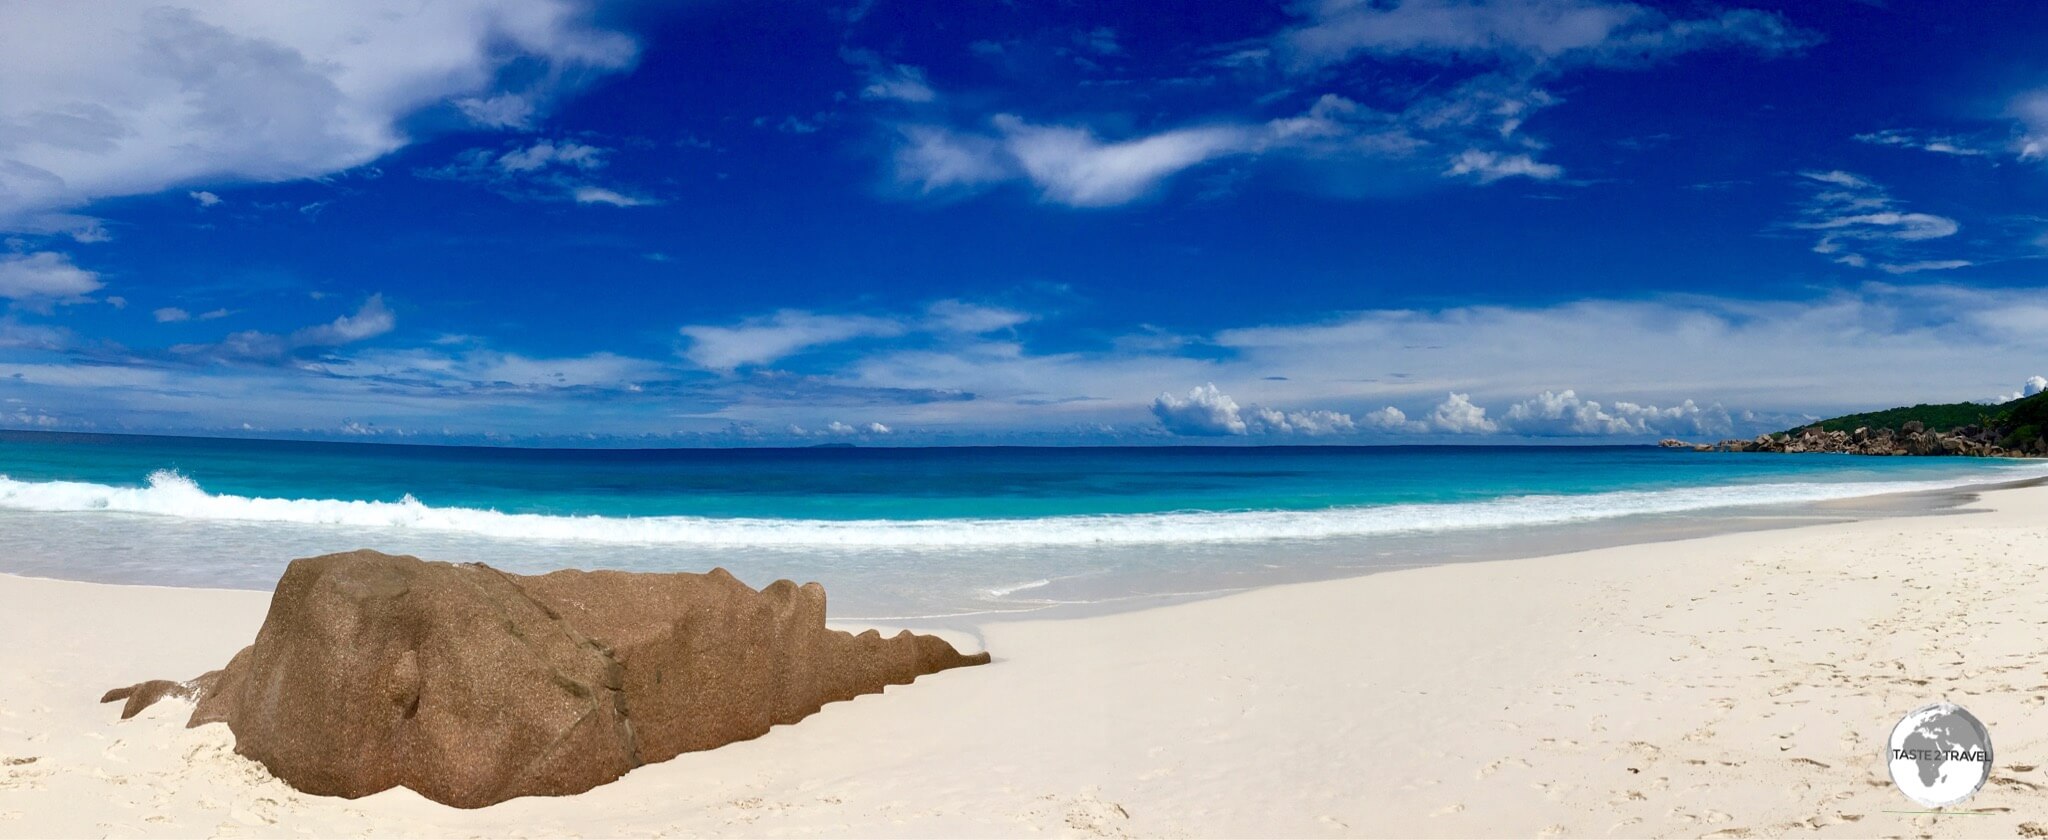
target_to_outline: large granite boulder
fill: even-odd
[[[966,657],[936,636],[850,634],[826,629],[824,589],[780,580],[757,593],[725,572],[661,574],[562,571],[529,578],[478,564],[457,565],[360,551],[293,561],[284,573],[257,639],[221,670],[181,684],[156,680],[109,692],[104,701],[126,700],[125,719],[165,696],[197,697],[190,725],[224,721],[235,734],[237,749],[301,791],[354,798],[402,785],[449,806],[480,807],[519,796],[575,794],[615,779],[639,765],[762,735],[775,725],[794,723],[823,706],[944,669],[989,662],[986,652]]]

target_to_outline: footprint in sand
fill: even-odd
[[[1517,765],[1523,768],[1529,768],[1533,766],[1527,761],[1518,757],[1508,757],[1491,762],[1475,771],[1475,779],[1484,779],[1511,765]]]
[[[1447,816],[1459,813],[1465,810],[1465,806],[1460,803],[1453,803],[1437,809],[1431,813],[1431,817],[1436,817]]]

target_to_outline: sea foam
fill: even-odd
[[[1414,503],[1302,510],[1197,511],[1136,514],[1073,515],[1015,519],[845,520],[657,516],[629,517],[543,515],[427,505],[408,494],[397,501],[258,498],[206,492],[197,482],[170,469],[150,473],[145,486],[118,486],[72,481],[21,481],[0,475],[0,509],[47,512],[100,512],[200,520],[289,524],[463,534],[499,539],[603,544],[806,549],[823,547],[946,548],[1170,544],[1319,539],[1565,523],[1741,506],[1819,501],[1887,493],[1937,489],[2048,474],[2048,465],[2009,466],[1996,474],[1928,481],[1742,484],[1644,491],[1619,491],[1574,495],[1529,495],[1459,503]]]

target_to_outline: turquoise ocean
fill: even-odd
[[[1496,554],[1588,525],[1679,527],[1750,511],[1902,491],[1929,490],[2048,475],[2048,462],[1975,459],[1704,453],[1641,446],[1531,446],[683,449],[633,450],[486,448],[0,432],[0,571],[50,577],[155,585],[269,588],[290,558],[363,547],[453,561],[483,561],[522,573],[564,567],[699,571],[722,565],[757,587],[782,576],[826,583],[834,617],[881,619],[975,615],[1225,590]]]

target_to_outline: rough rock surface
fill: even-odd
[[[402,785],[449,806],[480,807],[520,796],[573,794],[610,781],[637,766],[765,734],[771,726],[796,722],[823,706],[944,669],[989,662],[987,653],[964,656],[936,636],[847,634],[826,629],[824,589],[781,580],[757,593],[725,572],[661,574],[562,571],[529,578],[478,564],[457,565],[360,551],[293,561],[280,581],[258,638],[221,669],[185,683],[154,680],[107,693],[102,702],[126,700],[125,719],[165,696],[198,698],[190,726],[225,721],[236,736],[236,749],[302,791],[354,798]]]
[[[1775,435],[1762,435],[1750,440],[1734,439],[1712,444],[1691,444],[1674,439],[1660,440],[1660,445],[1669,448],[1690,448],[1696,451],[1801,453],[1825,453],[1900,456],[2048,457],[2048,438],[2038,438],[2018,448],[2000,445],[2007,431],[1970,425],[1944,431],[1929,430],[1919,421],[1909,421],[1897,430],[1886,428],[1858,428],[1852,431],[1828,431],[1817,425]]]

